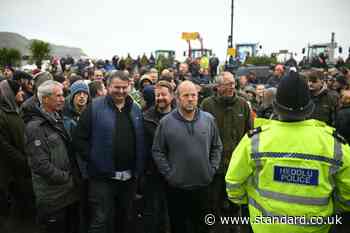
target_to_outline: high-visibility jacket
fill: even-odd
[[[200,60],[200,67],[203,69],[208,69],[209,67],[209,58],[207,56],[203,56]]]
[[[288,122],[272,121],[248,133],[234,150],[226,176],[226,186],[229,199],[233,202],[239,204],[249,204],[250,219],[254,233],[271,233],[278,232],[289,233],[310,232],[327,233],[332,225],[324,224],[310,224],[314,223],[320,223],[326,218],[342,211],[350,211],[350,148],[340,137],[334,133],[334,129],[313,119],[299,122]],[[257,224],[262,222],[269,223],[277,223],[276,219],[285,224]],[[298,217],[293,219],[292,215]],[[314,216],[319,218],[315,220]]]

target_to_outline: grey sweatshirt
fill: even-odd
[[[188,121],[182,117],[177,108],[161,120],[159,125],[156,131],[152,149],[153,158],[160,172],[171,186],[184,189],[193,189],[210,184],[220,164],[222,149],[222,143],[220,139],[219,132],[214,118],[211,114],[198,109],[194,118],[192,121]]]

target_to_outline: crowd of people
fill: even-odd
[[[284,77],[294,73],[306,83],[314,109],[305,119],[314,119],[336,129],[347,144],[350,140],[350,70],[340,67],[326,70],[317,68],[301,70],[297,67],[288,67],[283,64],[276,64],[268,77],[261,79],[253,72],[246,72],[236,76],[234,72],[218,71],[218,61],[214,66],[199,59],[176,64],[162,70],[157,70],[152,62],[140,64],[121,62],[117,56],[110,62],[93,63],[71,59],[62,59],[46,71],[38,69],[28,72],[6,66],[0,74],[0,232],[82,233],[127,233],[134,232],[157,233],[172,233],[237,232],[237,226],[206,225],[203,219],[206,214],[213,213],[217,216],[236,216],[247,213],[247,209],[234,204],[227,194],[225,177],[232,161],[232,153],[246,134],[262,124],[264,120],[279,120],[279,114],[275,111],[274,104],[279,93],[278,88]],[[236,165],[235,174],[245,173]],[[139,218],[142,218],[142,231],[139,227]],[[296,91],[296,87],[291,85],[289,90]],[[299,96],[304,96],[306,92],[300,92]]]

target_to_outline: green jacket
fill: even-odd
[[[223,145],[223,153],[221,162],[220,167],[218,173],[225,173],[228,167],[231,157],[233,151],[240,141],[246,132],[252,128],[252,123],[249,105],[243,98],[236,96],[226,98],[217,96],[212,96],[203,100],[201,107],[204,111],[206,111],[210,113],[216,118],[216,122],[219,129],[220,135]]]
[[[315,108],[313,112],[310,116],[309,119],[314,119],[322,121],[326,123],[330,126],[333,126],[336,116],[337,101],[337,97],[332,94],[328,89],[324,89],[320,94],[316,96],[312,96],[312,99],[315,105]]]

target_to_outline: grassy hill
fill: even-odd
[[[0,48],[14,48],[18,49],[21,53],[23,57],[23,55],[28,55],[30,54],[29,49],[30,44],[32,40],[30,40],[23,36],[19,34],[10,32],[0,32]],[[86,56],[82,49],[79,48],[56,45],[49,42],[51,47],[51,55],[62,57],[68,55],[68,54],[72,56],[73,57],[77,58],[81,56]]]

